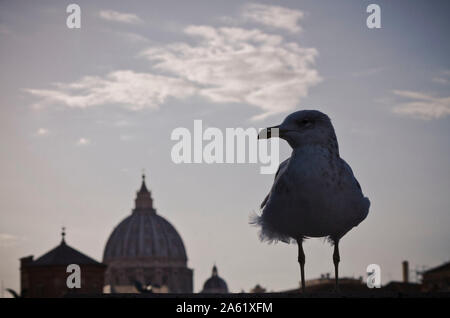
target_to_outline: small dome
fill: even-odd
[[[203,288],[202,293],[228,293],[228,288],[226,283],[225,280],[218,276],[218,271],[216,265],[214,265],[212,271],[212,275],[209,279],[208,278],[204,284]]]
[[[107,263],[113,260],[123,259],[150,258],[161,258],[169,260],[186,262],[187,258],[185,248],[182,239],[174,227],[165,219],[157,214],[153,206],[153,201],[149,192],[145,184],[145,176],[143,176],[141,188],[138,192],[135,202],[135,208],[130,216],[126,217],[113,231],[108,240],[104,252],[103,261]]]

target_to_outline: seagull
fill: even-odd
[[[290,114],[280,125],[267,128],[260,131],[257,139],[265,139],[276,137],[286,140],[293,150],[290,158],[280,164],[271,189],[261,205],[262,212],[260,216],[256,216],[252,223],[261,226],[260,239],[272,242],[281,241],[287,243],[295,240],[298,245],[298,261],[300,265],[302,292],[305,292],[305,280],[304,275],[305,255],[303,249],[303,240],[310,237],[325,237],[334,246],[333,259],[335,271],[335,289],[339,292],[338,279],[338,265],[340,261],[339,248],[339,241],[346,233],[365,219],[368,214],[370,203],[369,199],[363,195],[360,184],[354,176],[351,167],[340,157],[336,135],[330,119],[326,114],[316,110],[301,110]]]

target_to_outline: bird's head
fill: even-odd
[[[258,136],[259,139],[263,139],[275,137],[281,138],[287,141],[292,148],[296,148],[306,145],[318,144],[320,145],[336,147],[337,151],[337,142],[335,133],[331,121],[327,115],[317,110],[301,110],[288,115],[280,125],[267,128],[261,130]]]

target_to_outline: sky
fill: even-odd
[[[340,276],[365,277],[368,264],[380,264],[383,283],[401,279],[401,262],[408,259],[412,270],[434,267],[450,259],[450,164],[450,43],[448,39],[450,2],[437,1],[221,1],[76,1],[81,9],[81,29],[69,29],[66,24],[68,1],[0,1],[0,144],[0,278],[4,286],[19,290],[19,258],[28,255],[40,256],[60,243],[61,226],[67,227],[67,244],[100,261],[107,240],[114,227],[131,212],[144,168],[157,212],[171,222],[182,236],[187,251],[189,267],[194,269],[194,291],[199,291],[215,263],[232,292],[247,291],[258,284],[274,292],[298,287],[299,278],[296,245],[261,243],[258,238],[258,229],[249,225],[249,215],[257,212],[273,181],[273,175],[259,174],[260,164],[175,164],[171,158],[171,132],[179,126],[193,130],[194,119],[202,119],[204,127],[261,128],[279,124],[289,113],[302,109],[317,109],[329,115],[336,130],[341,156],[350,164],[371,204],[368,217],[341,240]],[[322,239],[309,239],[305,244],[307,280],[333,271],[332,247]],[[366,8],[371,2],[381,5],[381,29],[368,29]],[[290,146],[280,141],[280,159],[289,158]]]

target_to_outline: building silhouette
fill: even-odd
[[[267,290],[260,285],[261,284],[256,284],[250,291],[250,293],[266,293]]]
[[[218,275],[218,270],[216,265],[214,265],[212,269],[212,273],[211,277],[206,280],[203,286],[203,291],[202,289],[201,293],[228,293],[228,288],[226,283],[225,280]]]
[[[307,293],[335,292],[335,279],[328,274],[325,275],[321,275],[321,277],[316,279],[307,280],[306,283]],[[339,289],[343,292],[357,292],[366,291],[369,289],[363,281],[362,277],[358,278],[343,277],[339,279]],[[299,287],[294,289],[282,291],[281,293],[302,293],[302,290],[299,284]]]
[[[151,286],[151,289],[161,292],[180,293],[193,293],[193,271],[187,267],[187,255],[182,239],[173,225],[157,213],[153,205],[153,200],[145,182],[145,175],[143,175],[141,187],[137,194],[135,201],[135,207],[130,215],[120,222],[109,237],[104,250],[103,262],[108,265],[105,276],[105,291],[113,293],[133,293],[138,292],[137,286]]]
[[[107,266],[87,256],[68,245],[65,241],[65,233],[63,228],[62,239],[59,245],[45,254],[33,261],[33,256],[24,257],[20,259],[21,293],[21,297],[62,297],[68,294],[99,294],[102,292],[104,283],[104,273]],[[80,271],[81,287],[71,289],[67,287],[67,277],[71,274],[67,272],[67,266],[71,264],[76,264],[80,266]]]
[[[381,290],[389,292],[404,293],[416,293],[421,291],[422,287],[419,283],[410,282],[409,273],[409,262],[407,261],[403,261],[402,264],[402,281],[391,281],[382,287]]]
[[[428,270],[423,273],[422,280],[423,291],[428,292],[450,292],[450,261],[441,265]]]

